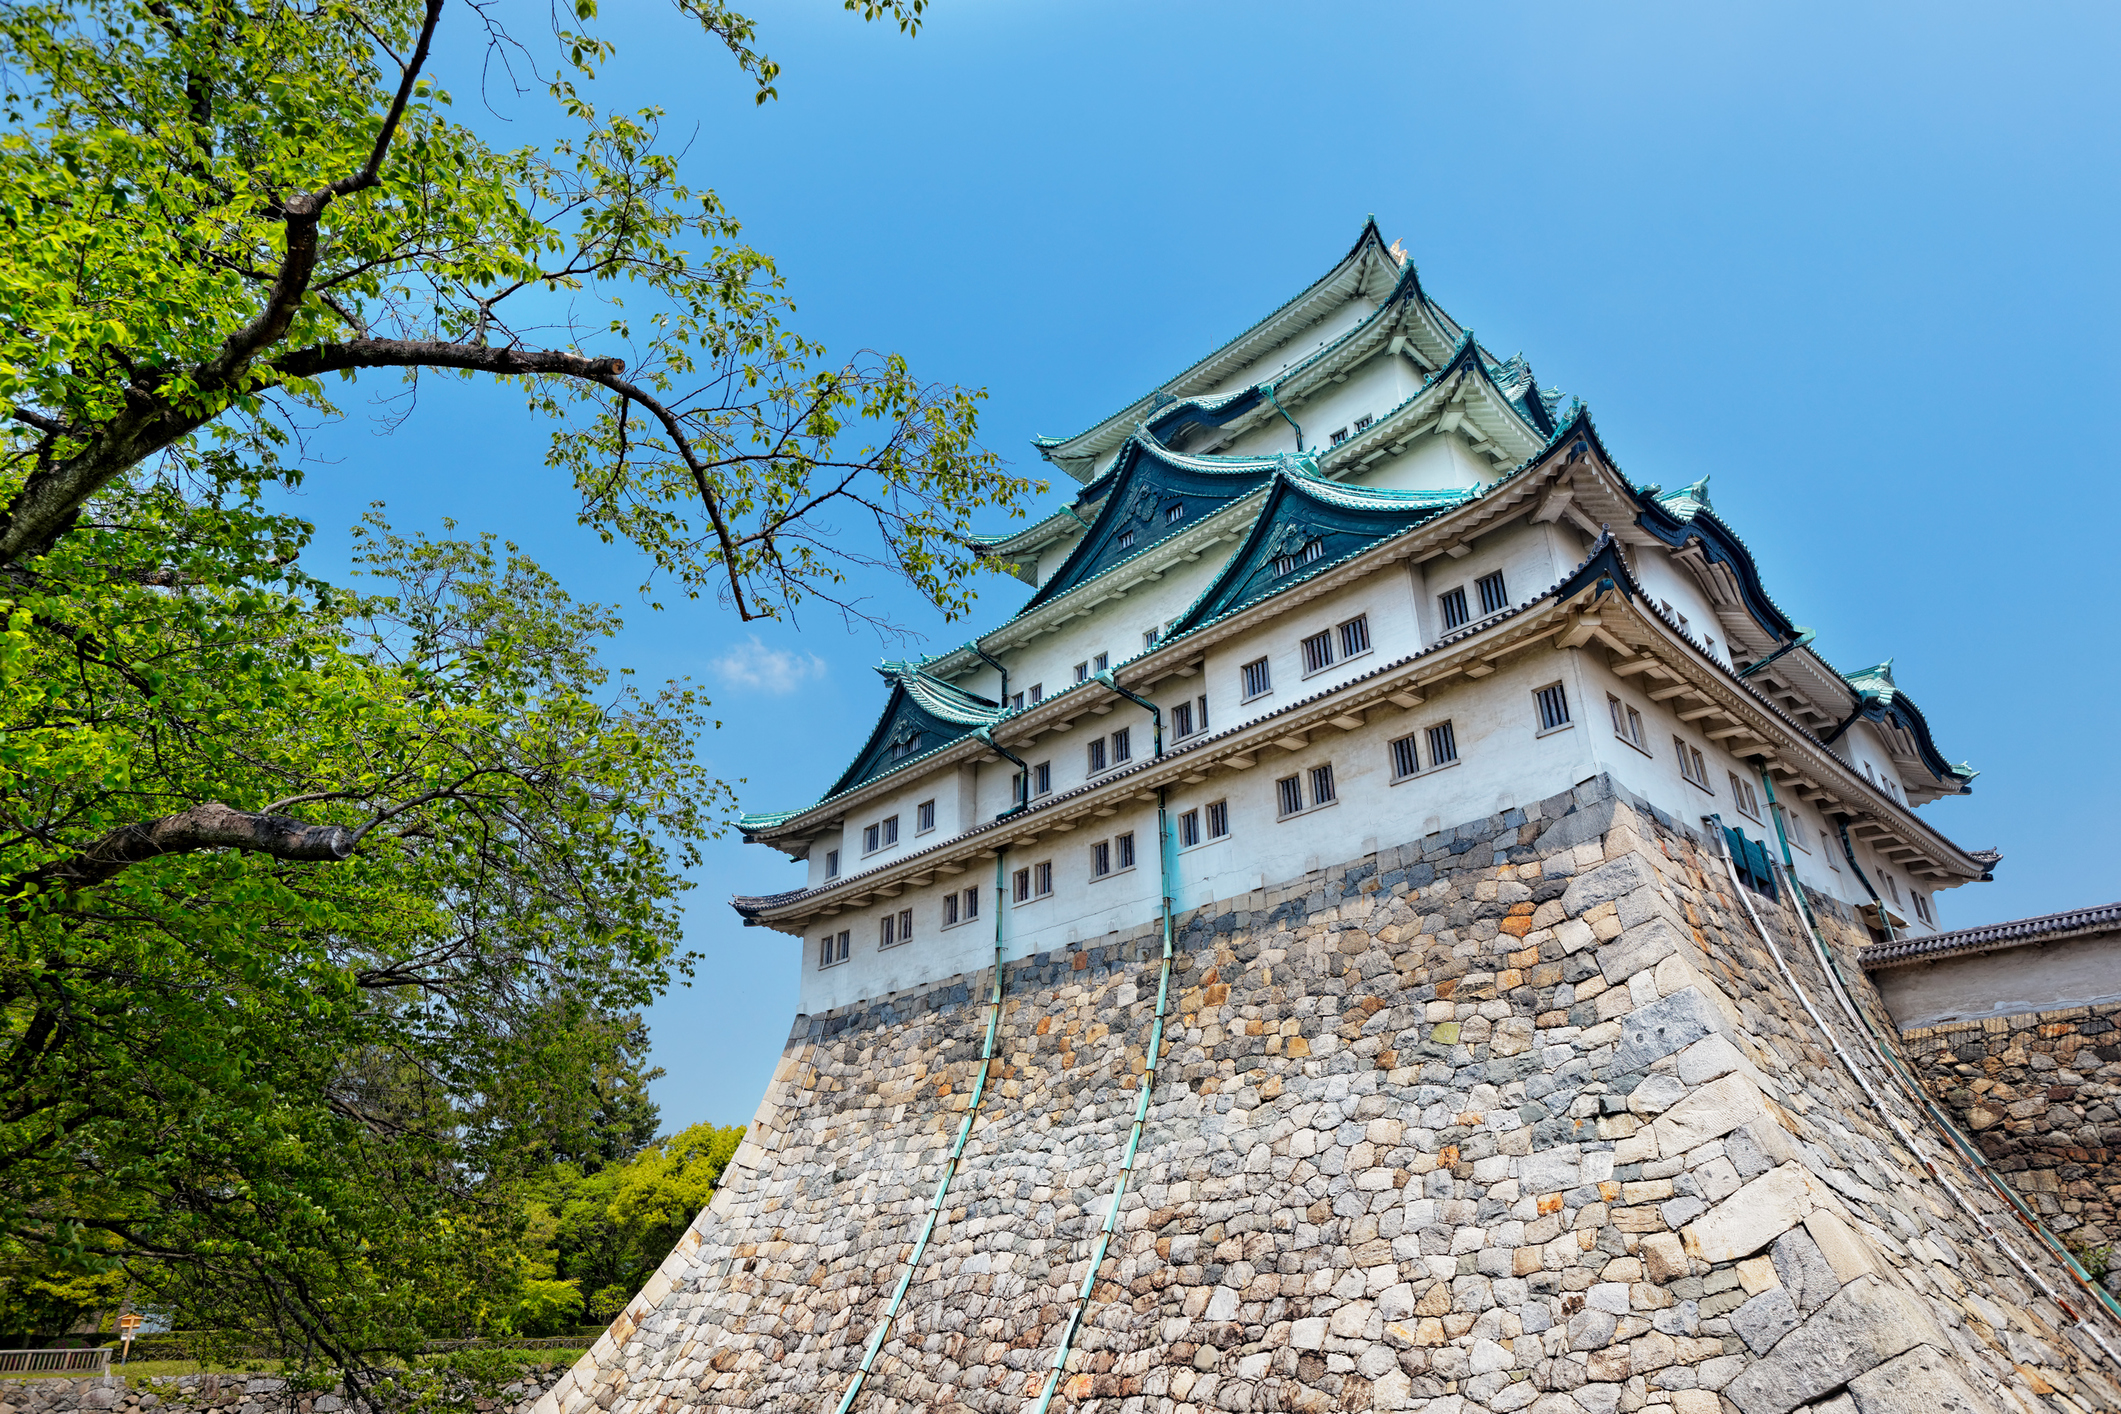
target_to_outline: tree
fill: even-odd
[[[307,528],[256,506],[257,483],[232,472],[205,488],[107,489],[86,521],[42,557],[0,632],[0,895],[7,913],[0,993],[0,1257],[59,1268],[115,1253],[159,1303],[344,1364],[493,1325],[516,1303],[514,1186],[556,1157],[607,1149],[642,1117],[624,1079],[643,1041],[634,1013],[682,967],[677,896],[728,795],[692,758],[704,705],[682,684],[647,692],[611,681],[594,648],[618,626],[610,611],[574,603],[536,565],[493,543],[400,538],[372,516],[357,563],[389,592],[354,594],[307,579],[291,565]],[[196,800],[264,801],[234,830]],[[314,849],[236,848],[259,823]]]
[[[286,449],[356,376],[477,378],[515,388],[552,421],[549,465],[574,479],[587,523],[633,542],[688,594],[715,593],[742,618],[791,614],[811,600],[860,616],[847,576],[885,566],[955,615],[980,557],[969,517],[984,506],[1017,513],[1031,488],[976,444],[976,392],[921,384],[899,358],[866,353],[839,364],[791,329],[781,280],[711,193],[690,188],[658,141],[659,113],[601,111],[592,81],[611,55],[588,0],[555,17],[542,85],[573,127],[547,147],[499,151],[453,120],[429,66],[445,18],[475,26],[504,59],[530,55],[477,1],[0,0],[0,832],[0,1265],[93,1268],[113,1252],[158,1300],[353,1368],[430,1336],[493,1328],[522,1302],[520,1184],[554,1158],[610,1161],[654,1123],[625,1072],[639,1046],[629,1018],[681,967],[674,898],[729,797],[692,759],[705,705],[685,689],[613,687],[594,650],[617,622],[491,540],[425,542],[370,525],[360,560],[386,591],[350,594],[296,568],[311,527],[265,509],[263,487],[298,476]],[[710,0],[675,0],[766,100],[776,74],[747,19]],[[916,27],[923,0],[854,0],[864,16]],[[840,514],[859,518],[873,550],[835,537]]]
[[[554,424],[548,462],[573,476],[588,523],[634,541],[691,595],[711,588],[743,619],[780,616],[817,597],[859,614],[843,588],[849,568],[891,567],[953,616],[969,602],[968,576],[981,559],[969,516],[984,505],[1016,511],[1035,483],[1005,475],[976,441],[976,393],[918,383],[900,357],[865,354],[838,365],[784,323],[789,306],[770,260],[737,242],[738,225],[712,193],[684,185],[675,159],[658,148],[660,112],[606,113],[591,100],[595,72],[614,52],[594,31],[595,0],[554,21],[555,64],[542,80],[574,131],[545,149],[496,150],[444,114],[450,99],[428,70],[445,0],[326,0],[304,5],[208,0],[49,0],[0,4],[0,387],[14,427],[0,486],[0,570],[30,575],[98,494],[151,463],[196,472],[211,448],[233,449],[270,474],[290,428],[334,411],[329,387],[368,370],[483,378],[518,386]],[[241,845],[291,859],[328,860],[348,839],[273,822],[217,796],[107,843],[90,870],[123,869],[139,852]],[[779,69],[753,47],[755,25],[715,0],[675,0],[767,100]],[[925,0],[846,0],[847,7],[915,29]],[[459,12],[505,54],[529,53],[470,0]],[[881,545],[873,554],[837,537],[831,515],[858,514]]]

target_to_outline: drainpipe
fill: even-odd
[[[1001,684],[999,704],[1005,712],[1008,708],[1008,671],[1004,665],[985,651],[975,639],[968,645],[974,653],[996,669],[1000,677]]]
[[[984,1099],[995,1051],[1004,993],[1003,939],[1004,891],[1007,845],[997,849],[995,900],[995,959],[985,1038],[979,1068],[959,1134],[945,1164],[924,1223],[898,1283],[837,1408],[836,1414],[850,1414],[880,1351],[888,1339],[942,1213],[951,1181],[955,1176]]]
[[[1275,395],[1275,385],[1271,383],[1261,383],[1259,387],[1277,413],[1294,429],[1296,437],[1296,449],[1299,453],[1303,451],[1303,436],[1301,428],[1279,403]]]
[[[1879,894],[1857,861],[1845,819],[1838,824],[1838,830],[1845,856],[1859,881],[1877,908],[1889,943],[1895,939],[1890,913]]]
[[[1161,895],[1162,959],[1153,1024],[1143,1059],[1143,1075],[1129,1137],[1121,1158],[1117,1180],[1082,1283],[1062,1330],[1052,1365],[1032,1414],[1047,1414],[1065,1373],[1066,1365],[1119,1221],[1119,1213],[1128,1190],[1148,1114],[1160,1062],[1174,961],[1173,890],[1166,789],[1158,788],[1158,843]],[[1155,706],[1110,682],[1109,674],[1101,675],[1115,690],[1156,712]],[[1156,730],[1156,752],[1162,754],[1160,716]]]
[[[975,738],[1019,766],[1015,803],[997,814],[996,819],[1007,818],[1028,808],[1029,792],[1029,768],[1023,760],[997,742],[993,736],[991,727],[983,727],[974,732]]]
[[[1154,747],[1154,757],[1160,757],[1164,752],[1160,707],[1117,683],[1113,675],[1113,670],[1108,669],[1093,676],[1117,694],[1127,698],[1146,709],[1152,715]]]
[[[1791,641],[1735,674],[1739,679],[1743,680],[1764,669],[1785,655],[1812,642],[1816,633],[1809,629],[1800,629],[1797,635]]]

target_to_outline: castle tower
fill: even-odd
[[[1238,337],[1095,428],[1039,449],[1080,487],[1053,516],[990,547],[1035,588],[1015,616],[954,652],[881,666],[887,696],[872,734],[815,805],[744,820],[747,837],[808,863],[803,887],[735,904],[802,968],[801,1010],[763,1104],[711,1207],[543,1410],[1014,1411],[1529,1410],[1542,1414],[2091,1410],[2121,1408],[2121,1320],[1899,1065],[1892,1022],[1852,957],[1860,946],[1935,932],[1935,892],[1981,879],[1998,863],[1924,824],[1920,805],[1970,788],[1886,666],[1838,673],[1777,606],[1702,482],[1672,493],[1622,475],[1588,417],[1445,315],[1372,226],[1327,274]]]

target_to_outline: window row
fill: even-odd
[[[893,814],[862,828],[862,854],[869,855],[894,846],[900,841],[900,816]],[[915,808],[915,834],[925,834],[937,828],[936,800],[921,801]],[[837,849],[826,852],[826,878],[836,878],[840,872],[840,853]]]
[[[1299,645],[1304,678],[1323,671],[1338,662],[1368,653],[1373,645],[1366,613],[1302,639]],[[1272,676],[1269,658],[1264,656],[1240,665],[1241,700],[1250,701],[1272,692]]]
[[[1498,570],[1476,580],[1472,586],[1481,610],[1478,617],[1487,618],[1509,607],[1509,598],[1503,572]],[[1465,585],[1459,585],[1437,595],[1444,632],[1452,632],[1473,622]]]

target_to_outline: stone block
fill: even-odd
[[[1782,1414],[1843,1385],[1922,1343],[1933,1327],[1917,1299],[1872,1279],[1847,1286],[1797,1329],[1784,1336],[1771,1351],[1741,1373],[1722,1391],[1743,1414]]]
[[[1325,1317],[1311,1317],[1293,1321],[1290,1330],[1289,1344],[1300,1350],[1323,1350],[1327,1334],[1328,1322]]]
[[[1790,1294],[1800,1313],[1808,1315],[1839,1291],[1842,1281],[1806,1228],[1800,1226],[1778,1239],[1770,1252],[1778,1281]]]
[[[1689,1253],[1713,1262],[1733,1261],[1758,1251],[1804,1220],[1822,1189],[1803,1167],[1789,1162],[1753,1180],[1685,1228],[1683,1233]]]
[[[1667,1232],[1646,1235],[1642,1239],[1638,1250],[1648,1279],[1661,1284],[1686,1277],[1691,1272],[1691,1264],[1685,1254],[1680,1238],[1675,1234]]]
[[[1652,1116],[1661,1114],[1688,1096],[1688,1087],[1677,1075],[1658,1073],[1648,1077],[1627,1096],[1627,1109],[1636,1116]]]
[[[1680,1079],[1689,1087],[1701,1085],[1740,1068],[1743,1058],[1737,1047],[1727,1038],[1719,1034],[1707,1037],[1682,1050],[1677,1058]]]
[[[1753,1082],[1741,1073],[1730,1073],[1698,1087],[1663,1112],[1653,1124],[1661,1153],[1675,1156],[1727,1134],[1764,1114],[1763,1096]]]
[[[1562,1145],[1538,1150],[1518,1160],[1519,1192],[1533,1195],[1568,1190],[1582,1182],[1579,1158],[1580,1150],[1577,1145]]]
[[[1596,955],[1601,972],[1609,983],[1617,985],[1677,954],[1682,946],[1690,946],[1691,942],[1670,919],[1660,915],[1650,917],[1627,928],[1616,938],[1600,947]]]
[[[1800,1317],[1797,1308],[1787,1292],[1778,1286],[1753,1297],[1729,1314],[1732,1327],[1755,1353],[1765,1354],[1785,1335],[1799,1325]]]
[[[1601,864],[1577,875],[1562,895],[1563,908],[1573,917],[1578,917],[1600,904],[1619,899],[1645,886],[1655,887],[1658,881],[1653,867],[1644,856],[1631,853]]]
[[[1859,1414],[1994,1414],[1997,1405],[1977,1394],[1951,1358],[1930,1345],[1920,1345],[1849,1381],[1849,1393]]]
[[[1697,988],[1688,988],[1633,1012],[1621,1021],[1621,1037],[1610,1069],[1617,1075],[1635,1071],[1723,1029],[1724,1019],[1714,1003]]]
[[[1818,1208],[1806,1217],[1804,1228],[1841,1284],[1882,1271],[1878,1252],[1870,1240],[1852,1228],[1839,1213],[1827,1208]]]

